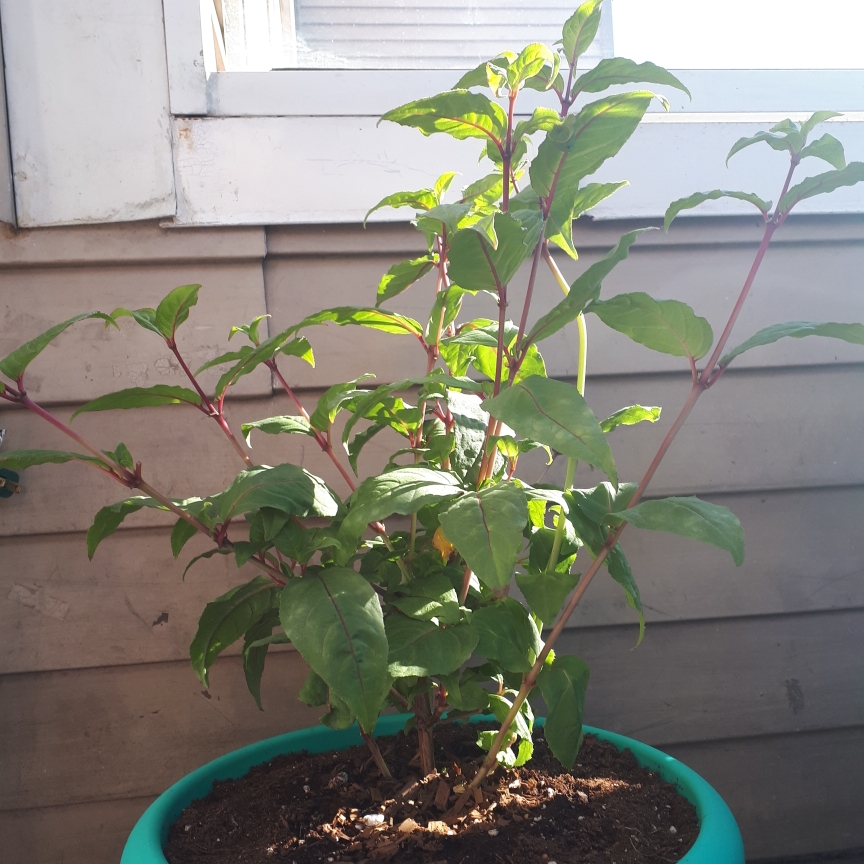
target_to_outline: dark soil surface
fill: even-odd
[[[385,759],[398,777],[383,780],[364,746],[322,755],[290,754],[253,769],[245,778],[217,783],[209,796],[190,805],[172,827],[164,852],[170,864],[302,864],[340,862],[386,864],[594,864],[678,861],[699,834],[695,809],[656,775],[640,767],[632,755],[587,735],[573,772],[566,772],[552,755],[538,730],[533,759],[522,769],[496,771],[451,825],[442,820],[479,766],[483,753],[475,746],[477,727],[454,724],[436,727],[436,762],[441,772],[420,780],[416,755],[416,734],[380,740]]]

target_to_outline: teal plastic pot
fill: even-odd
[[[124,848],[120,864],[167,864],[162,851],[170,826],[193,800],[205,797],[211,790],[214,781],[242,777],[253,767],[271,760],[279,755],[304,750],[314,753],[345,749],[363,743],[356,725],[349,730],[335,731],[322,726],[295,731],[259,742],[232,752],[205,765],[181,779],[153,802],[136,824]],[[735,819],[723,800],[709,784],[687,766],[656,749],[624,736],[585,726],[585,731],[611,743],[620,750],[630,749],[639,763],[676,786],[680,794],[696,807],[701,830],[696,841],[679,864],[744,864],[743,843]],[[374,733],[376,737],[396,734],[403,728],[409,714],[380,717]],[[477,716],[471,722],[494,718]],[[542,726],[543,718],[536,722]]]

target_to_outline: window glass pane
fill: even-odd
[[[673,69],[864,69],[864,2],[857,0],[727,0],[720,2],[681,0],[612,0],[616,53],[639,62],[649,60]]]
[[[397,0],[295,0],[297,59],[298,67],[323,66],[358,68],[469,68],[505,49],[517,50],[532,42],[553,43],[560,38],[563,23],[576,7],[571,0]],[[594,62],[601,56],[611,56],[611,22],[607,21],[601,37],[593,48]]]
[[[217,68],[232,72],[283,68],[424,69],[468,69],[506,49],[517,50],[534,41],[552,44],[561,38],[562,26],[578,4],[575,0],[201,0],[204,21],[213,26]],[[580,61],[580,66],[591,66],[602,57],[612,56],[612,15],[606,9],[596,41]]]

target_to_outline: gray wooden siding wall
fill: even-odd
[[[745,356],[698,405],[651,489],[656,493],[695,493],[733,508],[746,528],[748,560],[737,570],[723,552],[674,537],[627,532],[625,545],[641,588],[649,630],[635,652],[636,623],[610,579],[592,586],[563,641],[593,667],[586,720],[663,747],[712,781],[736,812],[751,860],[864,847],[864,696],[861,685],[864,668],[864,457],[864,352],[841,343],[788,340]],[[179,564],[171,558],[164,514],[137,514],[87,562],[83,536],[97,507],[120,498],[122,490],[76,465],[29,469],[22,476],[24,493],[0,502],[0,835],[7,864],[106,864],[117,861],[128,829],[152,798],[186,772],[228,750],[315,721],[316,715],[292,698],[305,673],[296,653],[273,652],[264,677],[264,713],[248,697],[237,656],[219,660],[205,694],[189,667],[187,650],[202,604],[238,582],[236,570],[220,558],[200,563],[181,581],[183,562],[205,546],[194,539]],[[267,311],[276,330],[327,304],[371,302],[381,272],[418,248],[413,232],[399,226],[165,231],[147,224],[45,230],[0,236],[0,356],[52,324],[82,310],[152,304],[176,284],[203,282],[202,300],[182,332],[181,347],[194,365],[224,349],[228,328]],[[734,341],[778,319],[864,320],[864,220],[826,217],[789,222],[769,253]],[[630,289],[685,299],[718,328],[750,264],[760,232],[750,220],[681,220],[667,238],[658,232],[643,237],[604,286],[604,297]],[[216,492],[242,467],[218,431],[196,412],[180,408],[82,415],[74,426],[103,448],[125,441],[153,483],[173,495]],[[61,418],[107,388],[181,382],[176,366],[156,339],[126,322],[118,335],[87,321],[69,331],[32,364],[29,391]],[[637,479],[687,394],[689,374],[678,361],[653,354],[610,332],[594,319],[590,328],[588,399],[599,416],[635,401],[664,406],[656,427],[619,429],[612,440],[623,479]],[[284,368],[310,404],[322,387],[355,373],[351,355],[382,380],[401,378],[424,365],[414,340],[327,328],[310,334],[320,362],[314,371],[289,360]],[[246,379],[230,407],[234,422],[293,411],[262,371]],[[341,488],[339,477],[304,440],[253,435],[253,457],[258,461],[298,460]],[[7,448],[67,447],[63,437],[25,411],[0,410],[0,427],[8,428]],[[560,263],[572,275],[610,247],[624,226],[606,223],[578,228],[581,261]],[[545,345],[550,374],[567,378],[575,373],[574,335],[565,332]],[[544,272],[538,287],[536,315],[558,300],[560,291]],[[419,314],[424,285],[408,291],[397,308]],[[374,438],[360,468],[381,464],[383,446]],[[537,476],[544,466],[528,462],[525,477]],[[477,300],[477,313],[494,314],[488,301]]]

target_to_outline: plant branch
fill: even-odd
[[[320,431],[312,427],[315,439],[322,451],[326,453],[340,473],[352,492],[356,490],[356,485],[347,471],[338,460],[330,443]],[[271,360],[266,363],[278,380],[287,394],[292,400],[306,421],[310,422],[310,416],[279,370],[275,360]]]
[[[197,391],[202,401],[202,408],[210,416],[214,418],[240,457],[248,468],[254,468],[255,464],[245,451],[228,424],[222,411],[222,402],[220,398],[218,409],[212,402],[201,387],[195,376],[187,365],[179,351],[173,339],[166,339],[166,343],[178,361],[186,375]]]
[[[389,778],[392,776],[388,767],[373,736],[365,731],[361,725],[360,731],[363,738],[372,755],[374,761],[384,777]]]
[[[534,686],[545,661],[588,586],[621,536],[627,523],[623,522],[610,535],[574,591],[546,640],[531,670],[526,674],[519,691],[480,769],[468,787],[476,789],[497,763],[497,756],[518,713]],[[628,505],[628,509],[637,505],[675,437],[690,413],[699,397],[706,388],[711,373],[721,353],[757,273],[777,224],[769,223],[762,241],[729,320],[708,364],[692,387],[689,395],[678,416],[663,441]],[[467,800],[469,792],[467,788],[449,813],[456,815]]]

